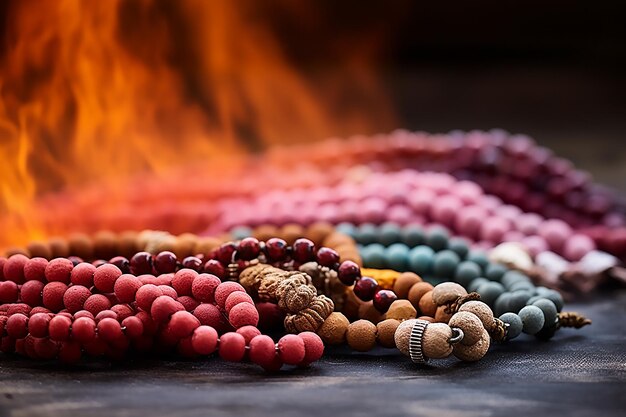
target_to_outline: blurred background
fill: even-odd
[[[417,2],[400,0],[385,2],[286,1],[118,0],[95,2],[25,0],[0,3],[0,159],[0,211],[5,216],[17,216],[23,224],[41,195],[87,184],[123,179],[141,172],[163,173],[179,165],[196,163],[217,166],[233,156],[259,151],[270,145],[389,132],[397,128],[435,132],[498,128],[529,135],[593,174],[596,179],[626,192],[626,153],[622,150],[626,125],[626,4],[622,2],[536,1]]]

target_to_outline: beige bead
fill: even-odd
[[[416,309],[413,306],[408,300],[395,300],[391,305],[388,310],[386,314],[386,318],[391,319],[395,319],[401,321],[415,318],[417,313]]]
[[[445,282],[437,285],[433,290],[432,299],[438,306],[450,303],[454,301],[460,296],[467,295],[467,291],[462,286],[457,283],[451,282]]]
[[[490,307],[483,302],[473,300],[462,304],[458,311],[464,311],[472,313],[478,317],[481,321],[485,329],[489,332],[493,330],[496,324],[494,320],[494,315]]]
[[[283,226],[279,231],[278,236],[285,240],[289,245],[293,244],[295,240],[304,236],[304,231],[303,227],[299,225],[294,223],[290,223]]]
[[[325,344],[335,345],[344,343],[345,341],[346,333],[350,323],[346,317],[342,313],[336,312],[332,312],[326,319],[316,333],[321,337]]]
[[[380,345],[384,347],[391,348],[395,347],[395,333],[397,329],[400,324],[400,321],[393,319],[387,319],[377,324],[377,339]]]
[[[419,309],[423,316],[424,315],[434,317],[436,313],[437,308],[437,304],[435,304],[432,298],[432,291],[428,291],[420,298],[419,303]]]
[[[448,323],[451,317],[452,317],[452,313],[447,311],[449,311],[449,309],[447,305],[440,305],[442,306],[438,306],[434,317],[434,322],[443,323]]]
[[[394,337],[396,347],[401,351],[404,355],[409,356],[409,341],[410,337],[413,327],[417,320],[415,319],[411,319],[401,323],[396,330]]]
[[[450,327],[455,327],[463,330],[464,336],[461,343],[465,345],[472,345],[476,343],[480,340],[485,329],[480,319],[475,314],[465,311],[461,311],[453,315],[448,323]]]
[[[452,336],[452,330],[447,324],[439,323],[432,323],[427,326],[422,339],[422,351],[427,358],[438,359],[444,358],[452,354],[453,348],[449,341]]]
[[[419,282],[411,286],[409,290],[407,298],[412,304],[415,308],[419,308],[419,302],[423,296],[425,294],[430,291],[434,288],[430,283],[424,282]]]
[[[485,355],[489,348],[490,344],[490,338],[489,333],[484,329],[482,335],[478,342],[472,345],[466,345],[459,343],[454,345],[453,354],[458,358],[465,361],[476,361],[481,359]]]
[[[358,314],[360,319],[364,319],[370,321],[375,324],[385,319],[385,316],[378,311],[374,306],[372,301],[368,301],[370,302],[365,302],[360,305]]]
[[[506,265],[511,268],[526,271],[530,271],[534,267],[533,262],[531,257],[523,245],[518,242],[506,242],[497,246],[490,251],[489,256],[490,261],[494,263],[500,263]]]
[[[349,345],[352,349],[363,352],[368,351],[374,348],[376,344],[376,337],[377,327],[371,322],[367,320],[358,320],[358,321],[351,323],[347,329],[346,338]]]
[[[419,282],[422,282],[422,280],[417,274],[410,272],[406,272],[401,274],[397,277],[393,287],[393,290],[399,298],[403,299],[407,298],[409,291],[413,285]]]

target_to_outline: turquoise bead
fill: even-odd
[[[531,282],[527,281],[520,281],[516,282],[507,289],[512,292],[522,290],[529,291],[531,294],[534,293],[535,287]]]
[[[546,298],[540,295],[536,295],[534,296],[533,296],[527,301],[527,305],[532,305],[535,301]]]
[[[504,293],[505,289],[499,282],[489,281],[484,283],[479,286],[476,292],[480,294],[481,298],[480,298],[483,302],[491,307],[493,307],[497,298]]]
[[[518,312],[525,306],[526,306],[529,300],[532,296],[531,292],[523,290],[519,291],[510,292],[511,296],[508,306],[508,311],[514,312]]]
[[[509,312],[502,315],[498,318],[509,325],[507,332],[507,339],[511,340],[517,337],[521,334],[523,327],[523,323],[521,319],[518,315],[514,313]]]
[[[521,309],[518,314],[522,321],[523,325],[523,332],[528,334],[533,335],[539,332],[543,327],[545,323],[544,315],[541,309],[533,305],[534,306],[527,306]]]
[[[401,229],[397,224],[391,223],[384,223],[379,229],[379,234],[378,241],[385,246],[389,246],[400,241]]]
[[[439,251],[447,248],[449,237],[449,233],[444,227],[434,226],[427,231],[425,236],[425,240],[426,244],[436,251]]]
[[[365,246],[363,251],[361,253],[363,260],[364,266],[370,268],[376,268],[380,269],[385,268],[385,247],[377,243],[375,243]]]
[[[504,285],[505,288],[510,289],[515,284],[519,282],[530,282],[530,278],[521,272],[514,270],[510,270],[501,276],[500,282]],[[534,286],[533,291],[534,293]]]
[[[493,307],[495,316],[499,316],[510,311],[509,306],[512,297],[512,293],[505,292],[498,297],[495,302]]]
[[[357,234],[357,228],[354,224],[346,222],[345,222],[338,224],[336,227],[336,231],[350,236],[354,238]]]
[[[433,271],[436,276],[444,278],[449,278],[453,277],[457,267],[460,261],[458,254],[450,250],[442,250],[434,255],[433,266]]]
[[[490,263],[486,253],[480,250],[472,250],[468,253],[467,258],[467,260],[470,261],[474,262],[479,265],[482,269],[484,272]]]
[[[364,244],[366,245],[371,244],[377,242],[378,234],[378,228],[376,225],[369,223],[365,223],[358,227],[356,232],[355,239],[358,243]]]
[[[461,259],[465,259],[467,257],[469,250],[469,246],[466,240],[462,238],[450,238],[448,245],[448,249],[454,251]]]
[[[253,230],[247,227],[241,226],[239,227],[233,228],[230,233],[232,236],[234,240],[239,240],[252,236],[253,232]]]
[[[421,276],[425,276],[431,274],[433,265],[434,251],[430,247],[421,245],[410,250],[408,257],[408,263],[410,270]]]
[[[493,263],[487,265],[485,272],[485,276],[490,280],[495,281],[499,281],[502,277],[508,270],[504,265]]]
[[[403,272],[407,270],[409,249],[405,244],[401,243],[395,243],[388,247],[385,251],[385,256],[387,267],[394,270]]]
[[[423,229],[419,226],[415,225],[410,225],[402,229],[401,234],[401,239],[407,246],[411,248],[415,247],[424,243],[425,238]]]
[[[534,301],[531,305],[535,306],[541,309],[544,315],[545,323],[544,327],[548,328],[554,326],[556,322],[558,314],[557,309],[554,303],[550,300],[546,298],[541,298],[541,299]]]
[[[472,280],[479,277],[481,274],[481,269],[479,265],[474,262],[470,261],[462,261],[458,266],[455,272],[455,276],[454,277],[455,281],[464,287],[467,287]]]
[[[476,292],[480,285],[484,283],[489,282],[486,278],[482,277],[478,277],[471,281],[467,288],[468,293],[469,292]]]
[[[561,312],[564,306],[564,301],[562,296],[558,291],[550,289],[544,296],[546,298],[550,300],[554,303],[556,307],[558,312]]]

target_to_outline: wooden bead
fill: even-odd
[[[349,345],[352,349],[363,352],[373,349],[376,344],[376,325],[367,320],[359,320],[350,324],[347,330],[346,338]]]
[[[277,236],[285,240],[289,245],[293,244],[295,240],[304,236],[304,230],[301,225],[295,224],[287,224],[280,229]]]
[[[480,319],[475,314],[465,311],[461,311],[453,315],[448,323],[450,327],[456,327],[462,330],[464,334],[464,338],[462,339],[461,343],[465,345],[472,345],[476,343],[480,340],[485,329]]]
[[[60,237],[56,237],[49,239],[48,244],[50,248],[51,252],[51,257],[47,259],[50,259],[60,257],[68,257],[70,254],[70,247],[68,241]]]
[[[317,222],[314,223],[306,229],[306,236],[311,240],[318,246],[326,245],[324,242],[329,235],[334,231],[334,226],[327,222]]]
[[[407,300],[395,300],[391,305],[388,310],[386,314],[386,319],[394,319],[400,321],[402,321],[415,318],[417,313],[416,310],[411,303]]]
[[[410,272],[406,272],[399,275],[394,283],[393,290],[399,298],[403,299],[407,297],[412,286],[417,283],[423,281],[417,274]]]
[[[395,345],[404,355],[409,356],[409,342],[411,333],[414,326],[417,320],[412,318],[411,320],[407,320],[401,323],[396,330],[394,337]]]
[[[87,235],[78,233],[71,236],[68,241],[70,249],[70,254],[77,256],[85,260],[88,260],[93,258],[94,249],[92,241]]]
[[[275,226],[269,225],[263,225],[255,228],[252,235],[261,241],[265,241],[278,235],[278,230]]]
[[[430,283],[424,282],[419,282],[411,286],[408,293],[408,299],[415,308],[419,308],[419,303],[424,294],[430,291],[434,288]]]
[[[360,319],[364,319],[376,324],[384,319],[385,315],[380,313],[374,306],[372,300],[367,302],[363,302],[359,307],[359,311],[358,315]]]
[[[116,234],[111,231],[100,231],[95,234],[93,239],[94,253],[95,257],[99,259],[109,259],[115,256],[119,251],[118,238]]]
[[[467,291],[460,284],[452,282],[446,282],[439,284],[433,289],[432,298],[435,303],[440,306],[454,301],[460,296],[467,295]]]
[[[478,342],[472,345],[466,345],[459,343],[454,346],[453,353],[456,357],[462,360],[467,361],[476,361],[481,359],[485,355],[489,348],[490,344],[490,338],[489,333],[484,329],[482,335]]]
[[[434,359],[440,359],[449,356],[453,350],[453,346],[448,342],[452,336],[452,330],[447,324],[439,323],[432,323],[427,326],[422,339],[422,349],[425,356]]]
[[[437,308],[437,304],[435,304],[432,298],[432,291],[428,291],[420,298],[418,307],[422,314],[434,317],[436,313]],[[420,284],[415,284],[418,285]]]
[[[342,313],[336,312],[332,312],[326,319],[316,333],[321,337],[325,344],[335,345],[344,343],[346,339],[346,333],[350,323],[346,317]]]
[[[438,306],[434,317],[434,322],[443,323],[448,323],[451,317],[452,317],[452,313],[448,312],[449,311],[448,306],[444,305],[440,305],[442,306]]]
[[[199,238],[194,249],[194,254],[202,254],[206,256],[212,251],[218,247],[221,243],[217,238],[211,237],[202,237],[204,238]]]
[[[485,329],[490,332],[495,328],[496,324],[494,319],[494,315],[490,307],[486,304],[480,301],[473,300],[462,304],[458,311],[464,311],[472,313],[478,317],[481,321]]]
[[[32,242],[27,245],[26,249],[30,254],[31,257],[41,257],[47,259],[52,259],[52,251],[48,243],[40,242]]]
[[[193,252],[196,246],[198,238],[195,234],[185,233],[177,237],[173,252],[174,252],[178,259],[184,259],[185,257],[195,255]]]
[[[387,319],[382,321],[376,325],[377,329],[377,339],[379,344],[384,347],[391,348],[395,347],[395,333],[401,322],[397,320],[393,319]]]

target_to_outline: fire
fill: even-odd
[[[0,61],[0,229],[0,247],[69,231],[65,224],[55,228],[49,220],[55,209],[49,208],[48,193],[83,210],[87,206],[76,203],[89,183],[108,191],[125,186],[129,177],[147,173],[157,182],[167,177],[174,167],[199,163],[206,167],[197,174],[214,181],[223,167],[244,151],[256,151],[268,145],[389,129],[394,120],[373,68],[380,45],[372,42],[362,48],[351,45],[332,68],[338,76],[318,80],[303,72],[286,52],[261,1],[201,1],[162,2],[157,0],[84,2],[61,0],[57,1],[14,1],[5,6],[6,24]],[[300,4],[300,8],[279,3],[293,19],[307,19],[315,14],[315,4]],[[100,196],[105,211],[118,210],[128,191]],[[100,223],[92,227],[110,226]]]

